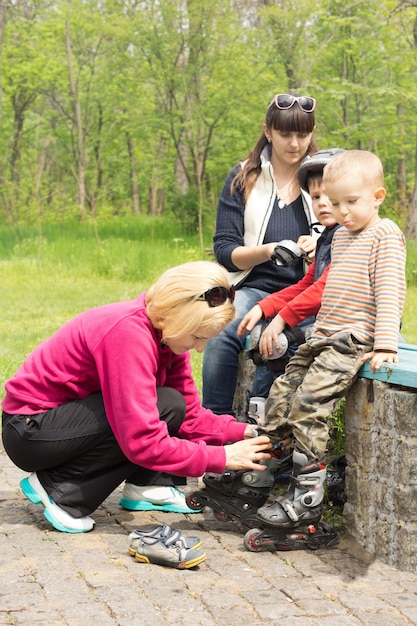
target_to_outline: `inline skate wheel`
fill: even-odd
[[[186,496],[186,503],[189,508],[193,510],[197,510],[200,511],[204,510],[205,506],[200,500],[198,492],[194,492],[189,494]]]
[[[221,511],[213,509],[213,514],[215,518],[219,521],[227,521],[231,519],[230,515],[229,515],[223,511]]]
[[[253,552],[258,552],[263,550],[262,541],[258,539],[263,531],[257,528],[252,528],[245,533],[244,540],[244,545],[246,549]]]

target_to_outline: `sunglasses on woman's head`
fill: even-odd
[[[312,112],[315,108],[316,104],[316,100],[314,98],[306,96],[296,96],[288,94],[276,94],[273,100],[277,108],[283,110],[291,108],[296,101],[301,110],[305,112]]]
[[[216,307],[221,305],[225,303],[228,298],[233,303],[235,296],[235,289],[233,285],[229,289],[225,287],[221,286],[217,286],[209,289],[196,299],[200,300],[204,300],[208,302],[209,307]]]

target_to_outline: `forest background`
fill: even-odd
[[[385,211],[399,221],[409,239],[417,241],[416,149],[417,145],[417,0],[204,0],[2,0],[0,12],[0,218],[17,232],[19,225],[31,221],[98,218],[115,215],[173,214],[190,233],[198,231],[202,246],[211,239],[218,196],[229,169],[250,151],[260,134],[267,104],[275,93],[293,90],[316,97],[317,137],[319,146],[367,149],[377,153],[385,167],[388,196]]]
[[[296,91],[317,98],[316,132],[319,148],[337,147],[367,149],[377,153],[384,165],[388,195],[381,212],[399,223],[407,236],[408,323],[404,329],[407,340],[417,344],[417,321],[413,316],[417,290],[417,0],[91,0],[2,0],[0,7],[0,259],[3,272],[1,284],[0,379],[10,376],[29,350],[70,317],[88,306],[136,295],[169,266],[189,259],[206,258],[213,234],[218,197],[229,170],[250,151],[260,135],[267,106],[274,93]]]

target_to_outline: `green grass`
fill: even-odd
[[[417,345],[417,318],[416,314],[417,306],[417,285],[407,286],[407,292],[404,310],[403,318],[402,335],[407,342],[411,344]]]
[[[198,237],[184,237],[175,223],[143,217],[139,220],[118,218],[98,226],[97,230],[90,224],[71,223],[44,226],[41,234],[33,228],[23,227],[18,234],[0,226],[0,264],[2,279],[0,286],[0,383],[2,396],[4,382],[12,375],[30,351],[68,320],[85,309],[110,302],[134,298],[150,286],[166,268],[191,260],[206,258],[199,248]],[[196,379],[201,379],[201,355],[192,353],[196,360]]]

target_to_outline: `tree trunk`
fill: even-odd
[[[149,189],[148,212],[148,214],[153,215],[157,215],[157,178],[155,175],[155,167],[152,168],[151,183]]]
[[[100,101],[97,106],[98,113],[97,138],[94,145],[94,151],[96,163],[96,186],[89,192],[87,183],[86,186],[86,192],[90,200],[91,212],[95,215],[97,204],[97,198],[99,197],[103,180],[103,171],[101,155],[101,141],[103,125],[103,109]]]
[[[38,239],[38,258],[42,257],[43,244],[42,227],[42,210],[41,186],[42,177],[46,167],[47,157],[47,151],[50,141],[48,137],[44,141],[38,162],[38,168],[34,183],[34,194],[36,199],[37,211]]]
[[[408,215],[407,224],[406,228],[405,235],[407,239],[411,240],[417,244],[417,133],[416,135],[415,158],[415,180],[414,187],[410,204],[408,210]]]
[[[407,204],[407,186],[406,175],[407,171],[406,166],[406,158],[403,150],[400,149],[397,161],[396,190],[396,211],[398,220],[405,215]],[[399,132],[402,136],[404,134],[403,123],[402,124],[403,116],[403,106],[401,102],[397,107],[397,113]]]
[[[132,137],[128,131],[126,134],[127,145],[129,157],[130,171],[131,190],[132,202],[132,212],[133,216],[139,216],[141,211],[140,210],[140,202],[138,185],[137,178],[137,168],[135,152],[134,147],[134,141]]]
[[[396,199],[397,203],[397,214],[399,218],[404,215],[407,205],[406,173],[406,160],[404,155],[399,155],[397,163],[397,179],[396,183],[397,189]]]
[[[68,68],[69,81],[76,127],[77,139],[77,148],[76,155],[77,161],[76,165],[77,172],[78,194],[80,215],[81,219],[85,219],[85,204],[86,200],[85,177],[85,155],[84,142],[81,107],[74,78],[72,59],[72,45],[70,31],[70,23],[66,20],[65,29],[65,40]]]
[[[6,16],[8,5],[7,1],[0,3],[0,129],[2,125],[2,113],[3,91],[2,68],[3,48],[4,34],[6,23]]]

